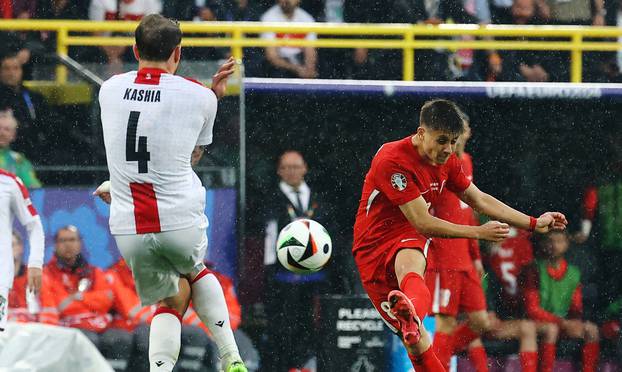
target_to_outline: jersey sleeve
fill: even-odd
[[[447,186],[449,190],[453,192],[458,194],[463,192],[470,186],[471,182],[465,173],[463,168],[462,163],[456,156],[452,156],[448,163],[449,168]]]
[[[215,95],[211,89],[206,89],[206,102],[203,103],[204,107],[203,114],[204,118],[204,122],[203,127],[201,131],[197,140],[196,146],[203,146],[211,144],[213,139],[213,128],[216,116],[217,110],[217,99]]]
[[[376,188],[386,196],[393,205],[400,206],[417,198],[422,194],[414,181],[414,175],[403,168],[394,161],[389,159],[380,159],[377,164],[373,167],[372,179]]]
[[[12,188],[11,197],[11,209],[22,225],[26,226],[28,225],[38,218],[38,214],[32,203],[27,189],[19,177],[14,177],[15,182]]]

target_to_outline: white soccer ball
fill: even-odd
[[[277,256],[280,263],[287,269],[295,273],[310,273],[318,271],[324,267],[330,258],[332,251],[332,242],[328,232],[323,226],[314,220],[306,219],[300,219],[290,223],[280,231],[277,241]]]

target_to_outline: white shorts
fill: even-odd
[[[7,287],[0,287],[0,331],[2,331],[6,328],[8,316],[9,307],[8,306],[8,298],[10,289]]]
[[[143,306],[152,305],[166,298],[171,297],[177,294],[180,275],[190,274],[202,266],[208,243],[206,229],[202,227],[194,227],[187,229],[136,235],[115,235],[114,237],[121,254],[131,269],[135,282],[135,287]]]

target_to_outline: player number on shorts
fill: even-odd
[[[131,111],[128,121],[126,140],[126,161],[138,161],[138,173],[147,173],[148,171],[147,163],[150,159],[150,154],[147,150],[147,136],[141,136],[137,138],[137,129],[140,112],[136,111]],[[138,147],[136,145],[138,141]]]

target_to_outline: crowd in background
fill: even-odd
[[[276,22],[393,23],[430,24],[451,23],[480,24],[559,25],[577,25],[614,26],[619,24],[619,1],[589,0],[434,0],[418,1],[408,0],[370,1],[363,3],[351,0],[180,0],[135,0],[118,2],[109,0],[74,1],[66,0],[3,0],[0,4],[2,18],[32,19],[136,20],[149,13],[158,13],[182,21],[253,21]],[[564,52],[501,51],[479,51],[467,49],[452,50],[417,50],[415,66],[417,80],[527,81],[569,81],[569,54]],[[251,76],[317,78],[401,79],[402,64],[401,51],[357,49],[326,49],[287,47],[268,47],[264,50],[248,47],[245,52],[246,73]],[[50,62],[49,53],[55,51],[55,34],[50,32],[6,33],[0,34],[0,45],[13,53],[19,53],[20,61],[28,66],[27,73],[35,60]],[[98,47],[72,47],[69,54],[79,61],[105,64],[110,74],[122,71],[124,62],[133,62],[131,48],[114,46]],[[584,55],[584,81],[599,82],[620,82],[619,57],[615,52],[591,52]],[[225,48],[189,48],[184,52],[186,58],[198,60],[225,58],[230,51]],[[262,38],[318,38],[313,34],[264,33]],[[457,37],[466,40],[470,37]]]
[[[490,340],[495,336],[484,337],[485,347],[515,353],[529,337],[540,339],[540,356],[581,359],[620,360],[620,323],[622,303],[620,268],[622,224],[618,206],[622,204],[622,180],[619,163],[613,161],[608,177],[586,186],[582,223],[568,235],[540,237],[518,234],[503,244],[484,247],[492,322],[501,321],[508,316],[550,325],[540,333],[525,325],[518,345]],[[136,19],[155,11],[179,20],[218,21],[412,23],[436,24],[446,22],[460,23],[618,25],[618,1],[476,0],[397,0],[361,2],[346,0],[284,0],[272,1],[220,0],[136,0],[130,1],[82,0],[0,0],[2,18],[63,19]],[[257,301],[263,305],[242,311],[228,278],[221,278],[230,307],[232,325],[237,328],[250,311],[254,321],[286,316],[293,316],[291,333],[264,332],[268,325],[253,323],[257,343],[267,370],[302,370],[311,364],[317,345],[312,341],[318,323],[312,308],[320,292],[351,293],[356,290],[356,278],[350,280],[348,236],[338,238],[337,261],[324,274],[303,281],[279,268],[273,257],[268,257],[270,239],[292,215],[323,219],[330,231],[334,231],[335,216],[330,216],[332,207],[303,182],[308,166],[299,152],[289,152],[277,162],[277,178],[261,219],[262,252]],[[151,312],[139,305],[127,267],[121,261],[104,271],[91,265],[82,253],[79,232],[72,226],[57,231],[54,257],[46,266],[40,313],[35,317],[28,311],[24,298],[24,270],[18,270],[11,301],[14,320],[35,321],[81,328],[118,370],[129,369],[146,354],[146,327]],[[61,138],[74,145],[83,139],[72,130],[81,123],[63,121],[42,96],[24,86],[34,68],[52,61],[49,54],[55,50],[55,34],[0,32],[0,167],[20,176],[30,189],[42,186],[31,164],[61,164],[72,156],[67,151],[51,151]],[[245,50],[247,73],[252,76],[323,78],[401,79],[402,60],[400,51],[354,49],[270,48]],[[568,54],[515,51],[432,50],[416,52],[417,80],[568,81]],[[185,371],[213,363],[213,347],[193,312],[188,312],[180,366]],[[111,72],[122,71],[124,63],[134,60],[128,47],[75,47],[70,52],[78,61],[104,63]],[[615,53],[588,53],[584,54],[586,81],[613,82],[621,81]],[[564,306],[543,296],[542,281],[563,276],[571,272],[570,298],[563,298]],[[230,50],[217,48],[189,48],[183,52],[195,60],[224,58]],[[520,314],[507,314],[507,302],[499,301],[507,292],[519,295]],[[296,358],[286,358],[298,331],[308,338],[295,353]],[[295,305],[308,310],[282,313],[283,292]],[[251,369],[253,357],[258,367],[260,358],[249,340],[245,360]],[[264,34],[265,38],[316,38],[316,35]],[[21,267],[21,238],[14,236],[16,267]],[[554,252],[553,247],[572,246],[566,261],[564,248]],[[296,181],[287,182],[292,172],[303,172]],[[569,336],[582,342],[560,342]],[[563,323],[571,332],[560,334]]]

